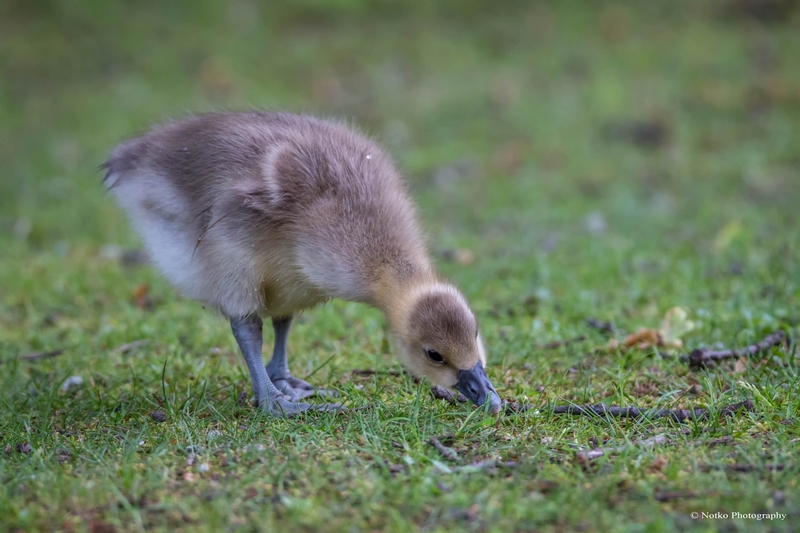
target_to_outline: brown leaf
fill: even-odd
[[[658,330],[646,328],[640,328],[637,332],[630,334],[623,343],[623,347],[626,348],[636,347],[640,349],[645,349],[661,345],[662,343],[661,336]]]
[[[153,305],[152,299],[149,295],[149,285],[144,282],[136,286],[131,295],[133,299],[136,306],[142,309],[152,309]]]

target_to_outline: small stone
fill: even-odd
[[[165,422],[167,418],[165,412],[161,410],[157,410],[150,413],[151,418],[157,423],[161,423]]]
[[[72,389],[78,388],[83,384],[83,380],[81,376],[70,376],[63,382],[60,388],[61,392],[68,392]]]
[[[202,464],[198,465],[198,471],[201,472],[201,473],[210,471],[210,466],[206,463],[200,463]]]

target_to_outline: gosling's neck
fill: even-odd
[[[403,331],[408,317],[414,304],[419,297],[436,286],[439,282],[433,270],[428,264],[411,266],[407,265],[403,268],[398,269],[391,266],[381,269],[375,281],[371,287],[371,303],[381,310],[387,318],[391,330],[396,333]]]

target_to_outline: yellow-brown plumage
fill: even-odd
[[[340,124],[285,113],[228,113],[197,116],[159,126],[147,134],[118,145],[106,164],[106,183],[130,217],[158,267],[183,293],[221,310],[229,319],[249,367],[257,400],[270,412],[293,414],[313,407],[297,401],[315,392],[311,386],[289,374],[284,347],[292,314],[334,297],[373,305],[385,312],[396,341],[398,356],[413,373],[426,376],[435,384],[461,390],[480,403],[488,402],[494,412],[500,408],[499,398],[484,374],[485,356],[476,321],[464,297],[453,286],[439,281],[429,260],[411,201],[389,156],[378,145]],[[275,353],[264,375],[261,357],[261,317],[271,317],[276,330]]]

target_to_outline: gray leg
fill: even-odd
[[[293,402],[278,390],[268,376],[262,357],[262,321],[258,316],[252,315],[247,317],[233,318],[230,321],[233,333],[243,354],[250,373],[255,398],[262,410],[277,416],[291,416],[310,409],[319,410],[335,410],[341,407],[336,404],[328,404],[313,406],[309,404]]]
[[[289,398],[296,401],[313,395],[326,396],[337,396],[337,392],[313,387],[307,382],[291,375],[288,367],[287,356],[287,341],[292,319],[291,315],[287,317],[273,318],[272,321],[275,334],[275,341],[272,359],[266,368],[266,372],[276,388]]]

